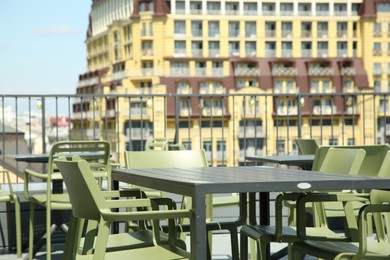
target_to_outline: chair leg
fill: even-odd
[[[248,258],[248,237],[245,235],[241,233],[240,234],[240,245],[241,251],[240,249],[241,256],[241,260],[247,260]],[[252,254],[252,251],[251,252]]]
[[[29,247],[28,258],[29,260],[33,260],[33,259],[34,251],[33,253],[34,247],[34,216],[35,206],[33,202],[30,202],[30,215],[29,232]]]
[[[232,255],[232,259],[235,260],[235,259],[239,260],[239,256],[238,239],[238,234],[237,229],[238,228],[234,227],[229,230],[231,235],[230,237],[231,241],[231,247]]]
[[[79,241],[78,236],[77,239],[75,234],[79,234],[80,224],[80,220],[76,218],[72,215],[69,222],[69,227],[67,237],[66,235],[66,240],[64,248],[64,252],[62,258],[63,259],[75,259],[75,257],[77,253]]]
[[[46,260],[51,260],[51,235],[52,231],[51,222],[51,207],[48,205],[47,204],[46,211]]]
[[[19,198],[15,195],[14,194],[13,198],[15,205],[15,216],[16,234],[16,246],[17,258],[21,258],[22,256],[22,247],[21,228],[21,216],[20,203]]]
[[[110,225],[109,223],[102,220],[101,221],[98,228],[98,235],[95,248],[93,260],[104,260],[105,256],[106,249],[107,245],[108,238],[110,231]]]

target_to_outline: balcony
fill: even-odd
[[[283,48],[281,56],[284,57],[292,57],[292,50],[288,50],[284,49]]]
[[[142,55],[145,56],[153,56],[153,49],[142,49]]]
[[[372,52],[373,56],[381,56],[382,54],[382,50],[380,49],[373,49],[373,54]]]
[[[132,128],[127,128],[125,132],[125,139],[129,140],[134,139],[147,139],[152,136],[149,134],[151,133],[151,129],[147,128],[139,128],[134,127]]]
[[[202,110],[202,116],[208,117],[209,116],[221,116],[226,114],[225,108],[219,107],[212,107],[214,108],[208,107],[204,107]]]
[[[190,70],[187,68],[171,68],[170,71],[170,76],[186,77],[190,76]]]
[[[268,57],[276,57],[276,50],[272,49],[266,49],[265,56]]]
[[[175,49],[174,52],[173,56],[176,57],[186,57],[186,49]]]
[[[224,77],[225,76],[224,69],[222,68],[212,68],[212,76],[220,77]]]
[[[210,15],[221,15],[221,10],[213,9],[207,9],[207,14]]]
[[[344,76],[355,76],[356,72],[355,73],[355,68],[353,67],[343,67],[341,70],[341,75]]]
[[[327,39],[328,37],[328,31],[326,30],[318,30],[317,33],[317,37],[320,38]]]
[[[322,105],[324,106],[314,106],[313,109],[313,114],[316,115],[331,115],[336,113],[337,111],[337,110],[336,106]]]
[[[203,77],[207,76],[207,69],[205,68],[195,68],[195,76],[199,77]]]
[[[297,74],[297,68],[289,67],[279,67],[277,68],[273,68],[272,71],[272,75],[275,76],[296,76]]]
[[[192,88],[188,86],[184,87],[181,87],[177,88],[177,94],[183,94],[181,95],[186,94],[192,94]]]
[[[317,55],[318,57],[327,58],[328,56],[328,50],[326,49],[319,49],[321,50],[317,50]]]
[[[300,16],[312,16],[312,11],[308,10],[310,11],[299,11],[298,14]]]
[[[99,83],[99,77],[90,77],[92,78],[84,79],[83,79],[79,81],[77,86],[80,87],[82,87],[94,85]]]
[[[302,30],[301,35],[302,38],[311,38],[312,36],[312,31],[310,30]]]
[[[309,68],[309,76],[332,76],[334,74],[333,69],[334,68],[326,67],[316,67],[312,68]]]
[[[258,14],[258,10],[244,10],[244,15],[247,16],[257,16]]]
[[[203,55],[203,49],[192,49],[192,56],[195,57],[202,57]]]
[[[244,67],[240,68],[235,68],[234,73],[235,76],[260,76],[260,69],[258,68],[247,68]]]
[[[209,57],[220,57],[220,49],[209,49]]]
[[[329,11],[328,10],[324,11],[318,11],[317,9],[316,14],[316,16],[329,16]]]
[[[275,10],[263,10],[262,12],[262,16],[275,16],[276,14]]]
[[[334,13],[335,16],[347,16],[348,15],[347,10],[335,10]]]
[[[337,52],[337,57],[344,57],[342,58],[348,57],[348,51],[344,49],[338,49]]]
[[[289,115],[289,116],[293,115],[297,115],[298,113],[298,107],[296,106],[288,106],[290,107],[284,106],[280,106],[278,107],[277,108],[277,115],[280,116],[285,116]]]
[[[307,58],[313,57],[313,56],[312,52],[313,53],[311,49],[304,49],[302,50],[301,51],[301,56],[304,57],[309,57]]]
[[[276,31],[274,30],[266,30],[265,35],[266,37],[273,38],[276,36]]]
[[[285,38],[291,39],[292,37],[292,30],[283,30],[282,33],[282,37]]]
[[[264,154],[263,150],[261,149],[255,149],[255,147],[248,147],[248,148],[244,150],[245,149],[240,149],[239,156],[239,160],[241,161],[245,161],[245,156],[253,156],[257,155],[259,156]]]
[[[340,38],[347,38],[348,34],[348,31],[346,30],[338,30],[337,33],[337,37]]]
[[[281,10],[280,13],[281,16],[293,16],[294,14],[293,10]]]
[[[179,113],[180,117],[187,117],[192,115],[192,109],[190,108],[179,108]]]
[[[373,72],[374,77],[375,76],[379,76],[382,75],[382,70],[380,69],[374,69]]]
[[[246,50],[245,53],[246,57],[256,57],[256,50]]]

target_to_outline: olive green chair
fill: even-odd
[[[145,151],[141,152],[133,151],[125,151],[125,160],[127,168],[173,168],[204,167],[208,167],[208,161],[204,150],[179,150],[175,151]],[[229,207],[238,205],[238,197],[230,194],[216,197],[211,196],[206,196],[206,203],[207,229],[210,234],[208,239],[211,245],[211,231],[216,230],[228,230],[230,234],[232,255],[233,259],[239,259],[238,240],[238,235],[237,228],[243,220],[224,221],[220,222],[213,220],[213,208],[218,207]],[[182,232],[182,239],[184,239],[185,233],[190,231],[189,224],[179,221],[180,226],[179,228]],[[189,197],[184,197],[182,201],[182,208],[190,208],[191,202]],[[151,193],[150,189],[140,188],[145,191],[145,193],[159,196],[162,193]]]
[[[73,217],[70,225],[64,252],[64,259],[136,259],[189,259],[190,255],[189,253],[175,245],[176,239],[174,218],[191,218],[191,210],[161,210],[159,205],[150,199],[111,199],[113,194],[108,194],[101,190],[86,160],[68,161],[64,158],[54,160],[58,167],[65,182],[69,195],[72,208]],[[116,222],[123,222],[139,220],[145,220],[151,218],[154,227],[151,236],[145,236],[146,231],[142,233],[138,232],[110,235],[110,224]],[[97,234],[93,242],[93,248],[88,255],[80,255],[79,245],[82,220],[94,221],[98,223],[98,229]],[[159,220],[167,220],[169,224],[169,237],[166,243],[162,243],[160,239]],[[124,212],[120,210],[117,212],[111,209],[118,209],[139,208],[141,207],[148,210]],[[117,240],[112,238],[117,236]]]
[[[21,228],[21,218],[20,203],[19,198],[13,191],[13,190],[9,173],[7,170],[0,170],[0,173],[4,174],[7,177],[2,180],[6,180],[8,184],[8,190],[6,189],[0,184],[0,202],[6,202],[6,207],[8,227],[8,238],[10,238],[11,232],[10,234],[11,226],[11,222],[10,218],[12,214],[11,213],[11,202],[15,203],[14,204],[15,212],[15,226],[16,236],[15,234],[16,242],[16,250],[17,258],[22,258],[22,251]],[[9,244],[9,251],[12,251],[11,244]]]
[[[319,147],[320,147],[320,143],[318,139],[296,139],[295,141],[297,145],[299,154],[306,155],[315,154]]]
[[[153,150],[160,151],[168,150],[168,138],[162,137],[158,137],[151,139],[146,142],[145,147],[145,151]]]
[[[275,207],[275,226],[269,225],[243,225],[240,232],[241,238],[241,247],[247,247],[247,238],[249,237],[257,242],[258,259],[267,259],[267,246],[272,242],[280,242],[291,243],[298,240],[297,232],[295,227],[287,226],[283,226],[282,219],[282,214],[283,202],[286,200],[296,200],[305,195],[305,193],[282,193],[276,198]],[[319,169],[320,172],[329,172],[347,174],[356,174],[359,170],[365,155],[365,151],[361,149],[348,149],[328,148],[324,149],[320,148],[318,152],[327,150],[326,155]],[[316,226],[307,228],[307,236],[313,239],[326,239],[338,241],[339,240],[348,240],[351,238],[336,233],[328,228],[327,223],[326,216],[320,214],[316,214]],[[319,212],[323,212],[321,203],[319,203],[314,206]],[[347,225],[351,229],[356,229],[356,223],[353,221]],[[242,259],[247,259],[247,256],[242,255]]]
[[[51,235],[57,228],[61,228],[65,233],[67,230],[67,223],[62,223],[60,216],[53,214],[52,216],[52,211],[70,210],[71,206],[69,202],[69,197],[67,193],[63,193],[62,188],[63,188],[62,177],[54,163],[54,159],[61,155],[69,158],[75,155],[87,160],[94,171],[94,176],[102,186],[102,179],[107,179],[108,188],[110,188],[111,181],[110,154],[110,143],[106,141],[62,141],[54,144],[50,150],[47,167],[47,171],[44,173],[37,172],[30,169],[25,169],[24,196],[30,203],[30,216],[29,239],[29,259],[31,260],[40,248],[34,247],[34,227],[35,205],[39,205],[45,207],[46,215],[46,227],[43,234],[39,235],[45,235],[46,243],[47,259],[51,259]],[[31,179],[40,179],[46,182],[46,187],[45,192],[30,192],[29,186]]]
[[[378,213],[372,214],[374,219],[376,235],[376,243],[372,238],[370,242],[366,239],[371,236],[372,229],[371,220],[371,213],[376,212],[390,212],[390,205],[379,205],[384,203],[389,204],[390,200],[390,192],[381,190],[373,190],[369,193],[364,194],[360,193],[356,194],[351,193],[343,194],[309,194],[299,199],[297,209],[299,216],[302,216],[306,210],[305,204],[319,201],[326,202],[343,202],[346,208],[345,213],[345,218],[354,218],[355,214],[353,212],[354,208],[350,206],[353,202],[364,203],[366,198],[369,200],[372,205],[364,205],[360,208],[358,217],[359,221],[359,226],[357,227],[358,237],[358,242],[344,242],[312,241],[308,240],[305,231],[306,221],[302,218],[298,218],[298,234],[302,241],[293,244],[292,249],[293,254],[298,258],[303,252],[308,254],[327,259],[389,259],[390,255],[390,246],[389,242],[390,228],[390,213],[382,214]],[[388,151],[378,172],[378,177],[390,178],[390,151]]]

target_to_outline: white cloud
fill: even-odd
[[[39,35],[48,36],[65,36],[74,34],[76,31],[75,29],[69,26],[65,25],[59,25],[57,26],[43,27],[39,27],[34,30],[35,33]]]

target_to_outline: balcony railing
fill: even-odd
[[[313,136],[325,140],[337,138],[340,145],[354,137],[356,144],[385,142],[385,133],[380,132],[380,121],[385,116],[390,118],[390,106],[384,106],[383,101],[389,98],[388,92],[356,93],[356,88],[349,88],[347,93],[337,93],[325,91],[318,93],[290,93],[236,94],[226,93],[224,88],[217,88],[204,94],[188,93],[153,94],[156,89],[153,85],[145,94],[128,94],[54,95],[4,95],[0,97],[0,125],[2,140],[0,160],[1,165],[17,174],[17,182],[22,182],[24,168],[28,166],[6,158],[6,154],[31,153],[47,153],[53,142],[60,140],[89,139],[107,139],[112,143],[113,154],[122,155],[126,147],[140,147],[138,142],[144,142],[155,135],[168,137],[171,141],[190,142],[192,149],[202,149],[204,140],[213,142],[213,148],[216,148],[217,141],[226,140],[226,147],[236,147],[239,143],[241,151],[254,155],[260,152],[252,148],[254,139],[262,143],[261,152],[269,155],[278,153],[275,142],[266,138],[272,132],[276,141],[280,139],[287,141],[304,136]],[[225,158],[219,158],[216,149],[212,151],[212,165],[217,165],[217,159],[226,161],[226,165],[241,165],[245,161],[238,149],[227,149]],[[246,121],[260,122],[261,126],[244,126]],[[294,150],[291,145],[285,147],[283,153],[288,154]],[[92,100],[100,109],[95,110],[87,105]],[[275,100],[286,100],[283,106],[276,106]],[[184,108],[182,100],[189,100]],[[118,156],[119,163],[123,163],[123,158]],[[242,145],[247,145],[247,149],[241,149]],[[390,138],[390,130],[386,136]],[[324,105],[317,105],[320,101]],[[134,93],[138,91],[127,91]]]
[[[275,76],[296,76],[297,74],[297,68],[289,67],[279,67],[277,68],[273,68],[272,71],[272,75]]]

